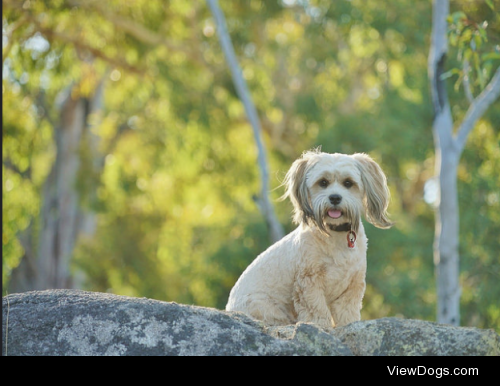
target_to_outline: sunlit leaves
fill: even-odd
[[[458,74],[458,79],[455,84],[456,90],[465,80],[465,87],[478,86],[480,90],[484,89],[493,69],[500,63],[500,45],[493,46],[487,46],[488,40],[488,21],[478,22],[471,19],[462,11],[453,12],[448,18],[449,28],[448,32],[450,45],[458,49],[457,58],[459,62],[464,63],[460,68],[453,68],[443,75],[444,79]],[[489,7],[494,7],[490,1]]]
[[[2,232],[2,250],[3,254],[2,263],[4,283],[10,273],[19,263],[24,251],[19,238],[26,239],[25,234],[28,227],[34,223],[34,218],[38,214],[40,203],[40,186],[46,177],[52,161],[51,133],[49,128],[43,120],[39,121],[43,115],[40,110],[33,107],[33,99],[28,95],[22,94],[20,89],[9,88],[3,90],[3,122],[2,145],[3,149],[2,188],[2,219],[3,223]],[[4,82],[4,87],[9,83]]]

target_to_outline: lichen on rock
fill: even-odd
[[[325,355],[336,356],[369,355],[500,355],[500,336],[492,330],[446,326],[430,322],[392,318],[356,322],[340,328],[325,330],[311,324],[303,323],[287,326],[268,326],[241,313],[153,300],[74,290],[51,290],[8,295],[3,300],[3,313],[2,326],[3,340],[2,355],[17,356],[43,355],[52,356],[160,356],[164,355],[187,356],[260,356]]]

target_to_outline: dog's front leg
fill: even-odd
[[[318,280],[317,275],[304,274],[306,275],[298,275],[294,284],[293,295],[294,307],[297,314],[297,321],[313,323],[324,328],[330,328],[335,327],[331,313],[327,304],[324,291],[322,287],[322,280]]]
[[[331,310],[335,325],[338,327],[343,326],[361,319],[360,313],[362,305],[362,301],[366,287],[365,280],[365,271],[361,271],[356,275],[354,276],[349,286],[344,293],[331,304]]]

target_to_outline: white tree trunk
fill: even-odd
[[[491,81],[479,96],[472,102],[460,127],[456,136],[453,133],[453,122],[447,95],[445,80],[441,77],[445,70],[444,66],[448,49],[447,28],[447,19],[449,12],[449,0],[433,0],[433,23],[428,68],[435,116],[433,123],[433,129],[436,161],[435,170],[437,176],[439,197],[436,205],[434,255],[434,260],[436,272],[437,296],[437,322],[455,325],[460,325],[460,297],[461,291],[459,281],[459,212],[457,186],[457,170],[460,158],[468,136],[477,121],[498,97],[500,93],[500,67],[496,72]]]
[[[461,291],[459,283],[459,213],[457,187],[457,169],[460,155],[453,151],[447,151],[440,147],[436,152],[436,172],[439,176],[439,205],[436,209],[435,230],[434,259],[436,270],[436,280],[438,301],[437,306],[437,322],[455,325],[459,325],[460,319],[460,297]]]
[[[246,83],[242,75],[227,28],[224,15],[219,6],[217,0],[207,0],[207,3],[214,17],[217,27],[217,31],[221,45],[230,69],[232,77],[237,93],[243,104],[248,118],[252,127],[258,151],[258,162],[261,181],[261,191],[260,196],[256,201],[267,223],[270,234],[271,241],[276,242],[284,236],[284,231],[274,212],[272,204],[269,197],[269,179],[268,164],[265,150],[262,139],[262,130],[259,118]]]

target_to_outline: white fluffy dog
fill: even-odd
[[[270,325],[294,324],[300,321],[313,323],[326,328],[345,325],[360,319],[361,304],[365,289],[367,240],[361,219],[363,213],[368,221],[379,228],[389,228],[392,224],[387,217],[389,194],[385,175],[379,165],[367,155],[358,153],[351,155],[322,153],[318,150],[306,152],[294,162],[287,174],[283,183],[287,189],[283,198],[290,197],[294,207],[294,220],[299,226],[292,232],[259,255],[243,273],[231,291],[226,310],[243,312]]]

